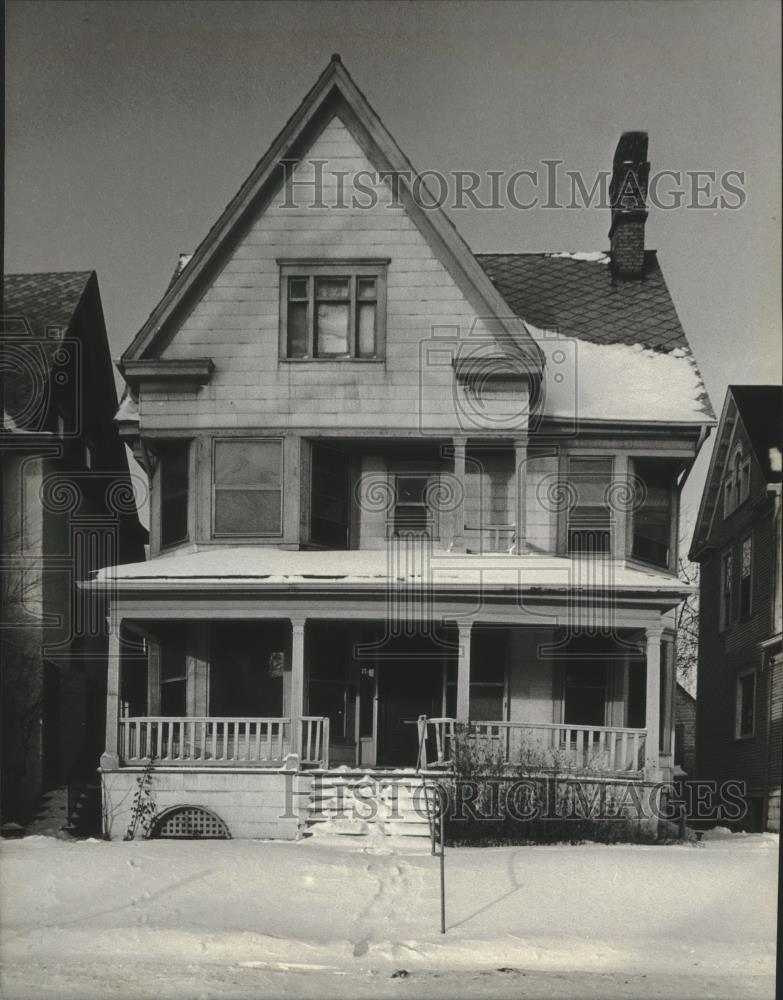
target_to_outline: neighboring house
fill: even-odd
[[[697,777],[719,781],[736,780],[745,782],[748,812],[745,824],[753,829],[779,829],[781,770],[781,731],[783,708],[783,668],[781,664],[781,463],[783,389],[779,386],[745,386],[728,387],[689,557],[700,564],[700,627],[697,720]]]
[[[2,820],[26,823],[44,790],[69,783],[96,782],[106,698],[107,605],[100,595],[79,594],[76,583],[85,573],[118,562],[143,560],[146,532],[138,523],[126,451],[113,422],[117,398],[97,278],[93,271],[10,275],[4,276],[0,365],[3,400],[3,424],[0,440],[2,478]]]
[[[693,779],[696,773],[696,699],[681,684],[677,683],[675,691],[675,705],[674,709],[675,727],[674,760],[675,774]]]
[[[424,208],[406,183],[393,187],[377,173],[413,169],[337,57],[331,63],[193,255],[182,257],[173,282],[120,361],[129,390],[118,415],[119,427],[150,475],[151,560],[118,569],[112,608],[113,634],[103,775],[109,836],[137,828],[131,804],[141,771],[150,766],[157,834],[228,832],[239,837],[296,837],[313,770],[347,766],[348,784],[368,769],[379,774],[449,763],[456,726],[512,758],[525,754],[540,768],[642,782],[673,775],[674,610],[688,590],[677,578],[678,480],[691,466],[714,418],[654,252],[644,249],[647,135],[626,133],[615,155],[613,191],[622,191],[631,172],[641,186],[636,198],[616,198],[608,253],[472,254],[442,210]],[[120,635],[132,632],[146,643],[147,664],[128,664]],[[100,573],[87,590],[105,586]]]

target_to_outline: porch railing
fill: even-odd
[[[301,762],[305,764],[319,764],[326,769],[329,765],[329,753],[330,721],[328,717],[311,717],[302,717],[301,748]]]
[[[120,754],[124,763],[138,763],[151,759],[163,763],[194,763],[215,764],[277,762],[282,760],[290,745],[290,719],[284,718],[168,717],[126,717],[120,719]]]
[[[119,721],[119,746],[121,759],[124,764],[139,764],[150,760],[166,764],[279,764],[292,749],[291,736],[291,720],[287,718],[169,717],[123,717]],[[300,760],[303,764],[329,766],[329,719],[309,716],[301,719]]]
[[[646,730],[620,727],[579,726],[551,723],[475,722],[468,725],[468,737],[475,747],[483,747],[507,763],[525,763],[531,769],[570,771],[594,773],[626,774],[644,771]],[[424,719],[427,732],[423,744],[424,759],[419,766],[442,766],[453,761],[456,735],[456,721],[448,718]]]

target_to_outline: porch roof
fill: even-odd
[[[386,550],[294,551],[271,547],[243,546],[221,547],[192,547],[146,561],[100,569],[86,586],[127,590],[235,589],[323,588],[378,589],[392,585],[429,586],[435,589],[477,589],[518,590],[532,593],[601,588],[628,594],[686,596],[696,589],[669,575],[617,562],[585,557],[568,558],[537,554],[516,555],[433,552],[427,557],[406,558],[402,551],[398,557]]]

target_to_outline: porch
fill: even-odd
[[[624,629],[615,637],[580,636],[565,629],[481,623],[445,625],[428,622],[392,635],[383,621],[126,621],[113,646],[103,771],[152,764],[165,769],[219,769],[447,768],[453,763],[459,732],[477,753],[534,770],[658,779],[670,764],[671,718],[668,707],[673,661],[667,639],[654,630]],[[658,731],[658,740],[647,739],[652,724]]]

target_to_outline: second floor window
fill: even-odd
[[[672,487],[674,474],[670,464],[664,460],[650,459],[635,459],[634,464],[634,473],[644,486],[644,500],[633,516],[633,541],[632,554],[634,558],[664,568],[669,568],[672,524]]]
[[[740,617],[745,618],[749,617],[751,613],[752,603],[752,538],[749,536],[742,541],[741,550],[740,601]]]
[[[730,625],[732,618],[733,565],[733,553],[730,551],[723,555],[721,566],[721,592],[720,615],[720,625],[721,629],[725,629]]]
[[[214,498],[214,536],[274,536],[282,534],[282,441],[278,439],[251,439],[237,438],[216,440],[214,444],[213,476]]]
[[[393,535],[398,536],[421,536],[438,537],[436,512],[428,501],[428,494],[434,477],[425,474],[399,474],[395,480],[395,504],[393,514]]]
[[[189,449],[191,444],[187,441],[170,442],[160,446],[160,543],[162,547],[178,544],[188,540]]]
[[[608,458],[570,458],[569,463],[569,484],[572,488],[573,498],[567,513],[567,551],[573,553],[590,554],[611,552],[611,513],[607,497],[612,475],[612,460]]]
[[[285,357],[290,360],[326,360],[377,359],[383,357],[383,341],[385,292],[384,269],[381,265],[365,264],[344,265],[336,262],[311,266],[283,265],[281,273],[281,344]]]

